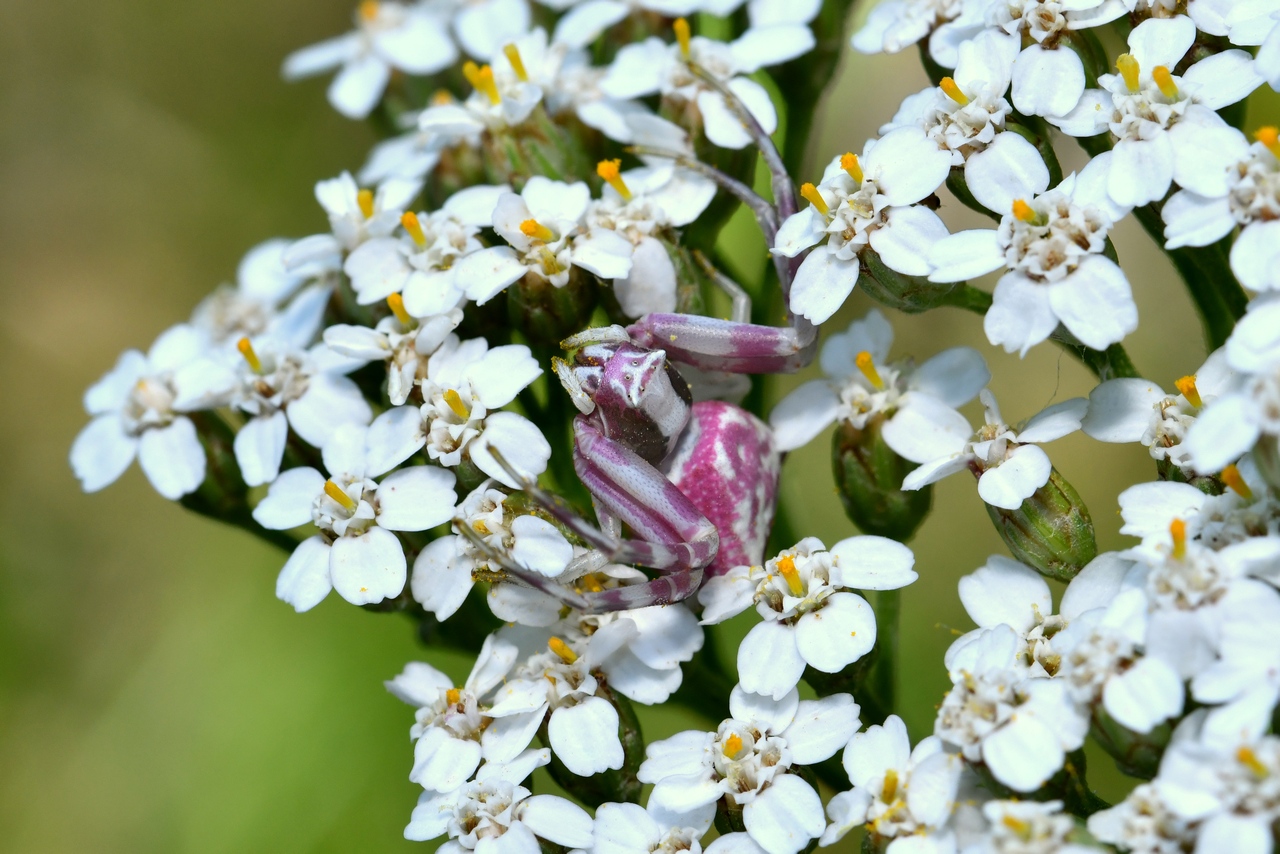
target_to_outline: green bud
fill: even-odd
[[[609,701],[617,710],[619,718],[619,736],[624,752],[624,763],[621,769],[608,771],[588,777],[581,777],[567,770],[553,752],[548,771],[557,784],[572,796],[593,809],[606,802],[620,802],[639,803],[642,787],[637,777],[638,769],[645,757],[645,744],[638,719],[629,701],[624,697],[612,691],[598,674],[599,686],[596,695]],[[550,745],[547,729],[550,714],[540,727],[540,737],[544,745]]]
[[[597,286],[595,277],[577,267],[572,267],[569,272],[569,282],[563,287],[556,287],[540,276],[528,275],[508,288],[507,293],[508,319],[513,328],[521,330],[534,345],[549,348],[558,348],[559,342],[584,328],[588,323],[595,308],[597,299]]]
[[[1053,468],[1049,480],[1015,511],[986,505],[990,517],[1014,557],[1048,577],[1067,583],[1098,554],[1093,525],[1086,506],[1076,490]]]
[[[595,161],[590,158],[581,134],[552,120],[540,104],[522,124],[498,133],[485,135],[482,143],[485,174],[485,182],[492,184],[509,183],[519,191],[530,177],[540,175],[555,180],[570,182],[593,179],[595,172]]]
[[[931,485],[917,491],[906,491],[900,488],[903,480],[918,465],[901,457],[888,447],[882,436],[883,416],[875,416],[861,430],[847,422],[840,423],[833,435],[832,458],[835,479],[847,516],[862,532],[886,537],[903,542],[911,538],[930,510],[932,494]]]
[[[1190,484],[1201,491],[1209,495],[1220,495],[1224,492],[1225,486],[1217,477],[1197,474],[1187,472],[1167,459],[1156,460],[1157,471],[1160,480]]]
[[[886,266],[873,249],[866,248],[859,254],[866,274],[859,281],[859,286],[880,304],[908,313],[919,313],[941,306],[955,304],[956,294],[963,286],[958,283],[934,283],[924,277],[908,276],[896,272]]]
[[[1100,746],[1116,761],[1118,767],[1124,774],[1141,779],[1149,780],[1154,778],[1158,770],[1160,760],[1172,734],[1172,724],[1166,722],[1154,728],[1151,732],[1144,734],[1135,733],[1115,721],[1100,703],[1094,707],[1091,724],[1091,733]]]

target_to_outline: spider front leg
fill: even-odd
[[[636,344],[665,351],[671,360],[705,370],[747,374],[792,373],[811,362],[816,351],[817,339],[816,328],[801,318],[796,318],[791,326],[780,328],[684,314],[648,314],[627,328]]]

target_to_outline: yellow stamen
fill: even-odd
[[[597,166],[597,175],[605,181],[626,201],[632,200],[632,194],[620,174],[621,159],[601,160]]]
[[[1005,814],[1002,818],[1002,822],[1005,826],[1016,834],[1025,839],[1029,839],[1031,832],[1031,825],[1027,822],[1009,814]]]
[[[469,419],[470,415],[470,410],[466,405],[457,391],[453,389],[447,389],[442,396],[445,402],[454,413],[461,419],[465,421]]]
[[[554,233],[547,227],[539,223],[534,219],[527,219],[520,224],[520,229],[522,233],[528,237],[545,242],[552,242],[556,239]]]
[[[1269,776],[1269,771],[1265,765],[1261,762],[1254,751],[1249,746],[1241,746],[1236,753],[1236,758],[1241,764],[1246,766],[1256,777],[1263,778]]]
[[[864,174],[857,155],[847,151],[841,158],[840,164],[842,169],[848,174],[854,182],[860,186],[864,180]]]
[[[362,20],[366,22],[371,22],[377,17],[379,9],[379,3],[375,0],[362,0],[359,6],[359,14]]]
[[[971,101],[961,90],[952,77],[944,77],[940,82],[940,87],[944,93],[949,98],[960,106],[965,106]]]
[[[446,698],[447,704],[451,706],[455,705],[460,701],[461,695],[461,690],[457,688],[449,688],[446,693]]]
[[[595,574],[589,574],[579,579],[579,586],[589,592],[597,593],[601,592],[605,589]]]
[[[1140,68],[1136,58],[1129,54],[1122,54],[1117,59],[1116,66],[1120,73],[1128,89],[1132,93],[1136,93],[1139,89],[1139,84]]]
[[[327,496],[344,508],[347,512],[354,513],[358,507],[358,503],[354,500],[340,487],[333,480],[326,480],[323,488]]]
[[[686,18],[680,17],[673,22],[673,29],[677,40],[680,46],[681,54],[686,61],[691,57],[690,46],[691,37],[689,24]]]
[[[1280,130],[1273,126],[1267,126],[1258,129],[1254,135],[1255,139],[1269,149],[1272,154],[1278,159],[1280,159]]]
[[[883,390],[885,385],[874,364],[873,358],[870,353],[866,351],[862,351],[857,354],[855,358],[855,363],[860,371],[872,386],[878,390]]]
[[[1173,542],[1172,556],[1176,559],[1182,560],[1186,554],[1186,544],[1187,540],[1186,531],[1186,524],[1184,520],[1180,519],[1174,519],[1170,525],[1170,532]]]
[[[408,313],[405,308],[402,296],[398,293],[393,293],[387,297],[386,301],[389,307],[399,322],[403,325],[408,326],[412,324],[413,319]]]
[[[743,750],[743,742],[740,736],[735,733],[730,733],[724,741],[722,748],[723,755],[727,758],[732,760]]]
[[[357,194],[357,200],[358,206],[363,216],[367,219],[372,217],[374,213],[374,195],[372,191],[368,189],[360,189]]]
[[[1166,98],[1173,99],[1178,97],[1179,91],[1168,68],[1164,66],[1158,66],[1153,69],[1152,74],[1153,79],[1162,93]]]
[[[887,804],[892,804],[895,800],[897,796],[898,782],[898,775],[894,769],[887,769],[884,778],[884,783],[882,789],[881,800]]]
[[[482,520],[478,520],[472,524],[473,530],[482,535],[483,536],[488,536],[491,532],[486,523]]]
[[[430,100],[431,105],[438,106],[450,105],[454,103],[455,99],[452,93],[445,89],[438,89],[431,95]]]
[[[1029,203],[1022,199],[1018,199],[1013,202],[1012,213],[1015,218],[1029,224],[1035,224],[1037,217],[1036,213]]]
[[[575,663],[579,656],[563,641],[557,637],[551,637],[548,642],[548,648],[565,663],[570,665]]]
[[[1235,464],[1228,465],[1221,473],[1220,478],[1225,484],[1244,499],[1249,500],[1253,498],[1253,494],[1251,489],[1239,471]]]
[[[467,61],[463,66],[463,74],[474,89],[486,95],[492,105],[497,105],[502,101],[494,80],[492,69],[489,65],[477,66],[473,61]]]
[[[528,82],[528,75],[517,46],[513,43],[504,46],[503,52],[517,77],[522,82]]]
[[[1196,379],[1194,375],[1187,375],[1175,381],[1175,385],[1182,394],[1193,407],[1200,408],[1203,404],[1196,385]]]
[[[237,343],[237,348],[252,370],[256,373],[262,373],[263,369],[261,362],[252,345],[249,337],[242,337]]]
[[[794,559],[789,555],[783,555],[777,559],[777,566],[780,573],[786,581],[793,596],[800,597],[804,595],[804,586],[798,572],[795,567]]]
[[[401,219],[401,223],[405,230],[419,247],[426,247],[427,240],[417,215],[410,211],[403,213]]]
[[[801,185],[800,192],[801,196],[808,201],[824,216],[829,216],[830,214],[828,205],[814,184],[807,182]]]
[[[540,250],[541,264],[544,274],[549,277],[562,273],[565,269],[558,260],[557,256],[544,246]]]

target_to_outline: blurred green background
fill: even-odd
[[[4,389],[0,441],[8,482],[0,515],[0,850],[19,852],[391,851],[411,848],[400,836],[417,793],[409,781],[411,712],[381,688],[408,660],[424,657],[406,620],[353,609],[335,596],[303,617],[273,598],[274,578],[285,556],[236,531],[197,518],[155,496],[136,468],[101,495],[82,496],[66,463],[68,447],[84,421],[79,396],[128,346],[144,347],[212,287],[233,277],[239,255],[266,236],[311,234],[327,227],[311,192],[315,181],[359,165],[373,136],[326,106],[322,81],[286,87],[277,71],[286,52],[346,29],[351,0],[48,2],[0,4],[0,180],[6,203],[0,207],[0,360]],[[915,541],[921,581],[904,593],[904,711],[915,736],[926,734],[946,683],[940,653],[966,621],[955,592],[955,581],[1001,548],[970,481],[957,476],[938,488],[934,514]],[[1090,379],[1077,364],[1044,345],[1021,361],[985,346],[979,318],[948,309],[901,321],[895,354],[928,354],[964,342],[987,352],[1007,418],[1022,419],[1052,401],[1088,392]],[[1141,370],[1165,385],[1203,359],[1198,323],[1168,265],[1135,226],[1125,225],[1115,240],[1137,294],[1143,325],[1127,344]],[[911,52],[895,57],[847,57],[811,142],[820,159],[859,146],[925,78]],[[1115,498],[1121,488],[1154,475],[1143,449],[1100,445],[1076,435],[1051,448],[1056,464],[1090,503],[1104,548],[1120,546]],[[833,493],[825,436],[789,459],[783,485],[798,530],[832,541],[853,533]],[[1250,129],[1278,111],[1269,91],[1254,108]],[[869,306],[859,295],[833,324],[840,327]],[[431,660],[461,677],[466,663],[432,654]],[[650,733],[665,735],[685,722],[669,714]],[[953,227],[977,221],[946,205]]]

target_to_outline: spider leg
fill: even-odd
[[[752,303],[750,295],[736,282],[727,275],[714,266],[701,250],[694,250],[693,257],[698,264],[717,286],[729,296],[732,302],[731,320],[736,323],[746,324],[750,322]]]
[[[542,575],[518,564],[508,555],[492,547],[466,524],[456,526],[462,535],[489,561],[499,566],[510,575],[527,585],[573,608],[580,610],[588,610],[590,606],[587,600],[581,595],[565,587],[555,580]]]
[[[815,354],[817,341],[816,327],[801,318],[795,318],[791,327],[773,327],[691,315],[654,313],[642,317],[628,328],[637,344],[665,351],[672,360],[702,369],[738,373],[791,373],[808,364]]]

